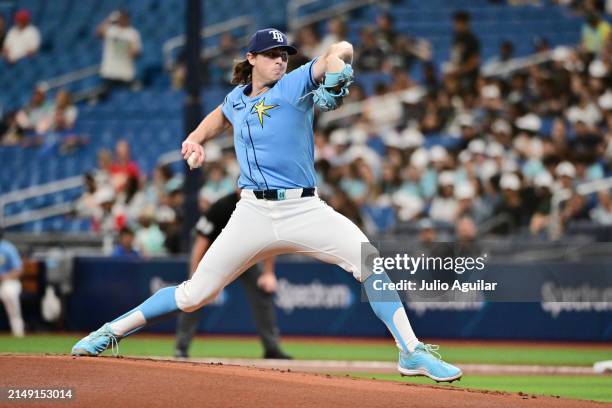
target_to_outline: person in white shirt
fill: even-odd
[[[30,13],[24,9],[16,12],[14,19],[15,24],[8,32],[4,41],[2,53],[7,62],[14,63],[21,59],[35,54],[39,49],[41,40],[39,30],[30,23]]]
[[[115,11],[108,16],[96,29],[96,35],[104,40],[103,53],[100,74],[107,81],[109,86],[126,85],[132,83],[135,78],[135,59],[141,54],[141,38],[139,33],[135,28],[131,26],[129,15],[124,11]]]

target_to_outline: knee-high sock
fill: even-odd
[[[124,337],[136,332],[147,324],[162,320],[180,311],[177,305],[175,298],[176,287],[166,287],[158,291],[139,306],[112,321],[110,324],[112,330],[116,335]]]
[[[377,317],[383,321],[393,336],[399,349],[405,352],[413,352],[419,342],[414,333],[398,294],[394,291],[390,295],[389,291],[385,291],[385,301],[377,301],[372,299],[382,296],[373,287],[375,281],[380,280],[387,283],[391,282],[386,273],[380,274],[371,274],[363,283],[368,299],[373,310]]]

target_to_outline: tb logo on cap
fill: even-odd
[[[280,31],[276,30],[270,30],[269,32],[272,36],[273,40],[275,40],[280,43],[282,43],[284,42],[283,35]]]

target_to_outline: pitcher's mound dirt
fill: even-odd
[[[35,388],[73,388],[74,400],[51,405],[71,407],[159,407],[167,408],[190,407],[317,407],[417,407],[426,408],[441,407],[499,408],[514,407],[600,407],[604,404],[575,400],[494,392],[488,392],[370,380],[330,377],[321,375],[244,367],[183,362],[104,357],[91,358],[50,355],[0,355],[0,383],[2,387]],[[0,405],[32,407],[39,403],[11,401],[7,403],[5,389]],[[48,399],[43,405],[50,406]]]

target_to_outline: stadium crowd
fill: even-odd
[[[559,216],[564,226],[585,219],[596,225],[612,225],[612,200],[607,189],[589,197],[575,193],[576,184],[602,179],[610,174],[612,155],[612,40],[608,23],[589,6],[578,10],[586,16],[580,45],[551,49],[543,37],[534,42],[534,51],[550,55],[543,62],[512,70],[513,42],[502,41],[498,56],[485,61],[480,56],[480,41],[471,29],[470,14],[459,11],[452,16],[454,34],[449,59],[439,67],[432,61],[432,50],[429,42],[397,33],[392,15],[382,13],[372,27],[363,27],[354,54],[358,80],[340,110],[316,115],[315,154],[320,194],[334,207],[372,233],[392,232],[399,223],[411,223],[424,218],[439,226],[451,226],[467,220],[485,232],[500,234],[524,233],[545,239],[550,225],[553,193],[565,188],[572,194],[561,206]],[[180,252],[179,233],[181,228],[183,195],[181,175],[172,174],[168,165],[159,165],[150,177],[144,176],[131,158],[128,143],[119,140],[114,153],[100,150],[97,170],[87,175],[87,190],[76,207],[78,216],[91,218],[93,230],[121,233],[115,254],[153,255]],[[43,91],[35,90],[30,104],[5,121],[3,143],[19,142],[23,129],[68,131],[78,116],[67,92],[58,92],[54,103],[47,103]],[[203,171],[207,180],[200,192],[199,206],[203,212],[216,200],[233,190],[238,171],[231,150],[213,142],[207,147],[208,155]],[[346,22],[336,18],[329,21],[323,36],[312,25],[293,33],[300,53],[290,60],[290,70],[318,55],[327,44],[347,38]],[[212,80],[227,84],[227,56],[239,53],[231,36],[221,36],[222,58],[208,60],[206,66]],[[379,75],[371,96],[361,84],[360,75]],[[182,86],[185,71],[179,62],[172,74],[174,86]],[[87,140],[70,139],[67,150]],[[421,69],[418,82],[408,74]],[[140,51],[136,40],[130,60]]]
[[[462,11],[453,15],[454,36],[451,56],[438,75],[427,59],[427,52],[414,53],[414,47],[400,45],[419,43],[394,32],[392,16],[380,16],[376,28],[364,27],[361,44],[357,44],[355,65],[361,69],[387,72],[391,81],[375,85],[375,95],[366,99],[362,90],[355,86],[341,111],[320,116],[316,139],[316,155],[322,193],[356,219],[360,217],[371,232],[388,231],[395,223],[370,222],[380,208],[393,207],[400,223],[428,217],[438,224],[453,225],[466,215],[489,232],[504,234],[527,231],[532,235],[546,237],[550,219],[552,194],[561,189],[572,190],[571,197],[560,206],[560,219],[564,225],[577,220],[589,220],[598,225],[609,225],[612,220],[609,192],[605,189],[593,197],[576,194],[573,189],[578,184],[603,178],[609,173],[612,156],[612,92],[611,88],[612,38],[604,20],[591,12],[585,14],[582,43],[575,48],[561,47],[547,51],[544,38],[537,41],[535,52],[551,52],[545,63],[530,65],[520,70],[506,70],[513,43],[503,41],[499,56],[483,65],[479,53],[479,40],[470,28],[470,16]],[[406,72],[413,63],[421,63],[423,81],[414,82]]]

